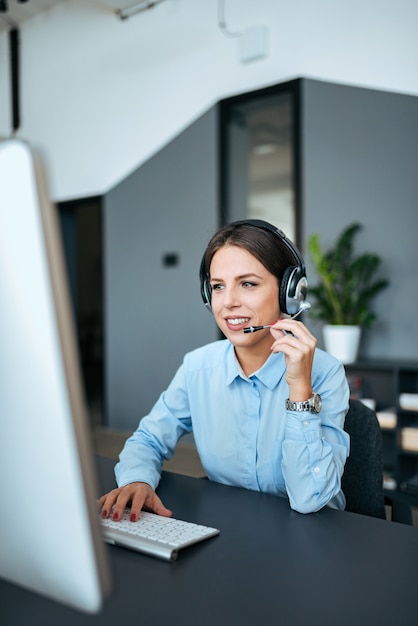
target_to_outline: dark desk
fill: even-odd
[[[126,550],[108,546],[115,589],[99,615],[91,617],[60,606],[0,580],[0,624],[10,626],[127,625],[253,626],[257,624],[288,626],[319,624],[323,626],[383,626],[387,625],[418,626],[418,529],[348,513],[325,509],[315,514],[303,515],[292,512],[284,499],[220,485],[203,480],[165,473],[158,490],[165,504],[174,510],[174,516],[218,527],[222,532],[220,536],[183,551],[176,562],[171,564]],[[99,459],[102,488],[107,490],[113,487],[113,461]]]

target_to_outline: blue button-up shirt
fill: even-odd
[[[285,377],[285,359],[282,353],[272,353],[260,370],[248,377],[242,371],[235,355],[234,348],[228,340],[221,340],[198,349],[186,355],[182,364],[166,391],[162,394],[150,413],[142,419],[137,430],[127,441],[115,470],[119,486],[138,481],[149,483],[155,490],[159,482],[162,462],[173,455],[177,441],[185,434],[192,432],[202,464],[210,479],[222,483],[275,494],[288,497],[292,508],[304,513],[318,510],[326,505],[343,509],[346,503],[341,488],[341,478],[349,449],[349,438],[343,429],[349,394],[344,368],[337,360],[319,349],[315,351],[312,373],[312,388],[322,396],[322,409],[320,413],[286,411],[286,406],[289,390]]]

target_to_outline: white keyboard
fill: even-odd
[[[130,510],[126,509],[120,521],[114,521],[110,518],[105,519],[99,518],[103,529],[104,540],[109,543],[126,547],[173,562],[177,557],[179,550],[185,547],[217,535],[221,532],[217,529],[171,518],[163,517],[149,512],[141,511],[138,522],[130,522]]]

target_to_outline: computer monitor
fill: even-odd
[[[94,460],[87,417],[57,215],[48,199],[40,161],[26,144],[18,140],[0,141],[0,526],[0,577],[83,612],[97,613],[109,588],[109,570],[96,507],[97,489]]]

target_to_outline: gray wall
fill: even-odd
[[[217,224],[217,112],[213,108],[126,180],[104,197],[105,319],[105,387],[106,423],[111,427],[131,430],[136,428],[141,417],[148,412],[179,366],[186,351],[216,339],[218,335],[212,316],[206,311],[200,297],[198,271],[204,249]],[[179,265],[166,267],[162,259],[168,253],[178,255]]]
[[[318,232],[325,246],[331,244],[343,227],[354,221],[360,221],[364,226],[357,239],[358,252],[367,250],[379,253],[382,258],[382,272],[390,281],[390,287],[376,297],[374,309],[379,314],[376,324],[369,330],[364,331],[359,356],[386,358],[418,358],[418,326],[417,322],[418,298],[418,281],[416,273],[418,266],[418,97],[331,84],[304,79],[302,88],[303,98],[303,173],[303,229],[305,242],[311,232]],[[316,281],[308,262],[309,277],[313,285]],[[320,339],[319,328],[312,325]]]

